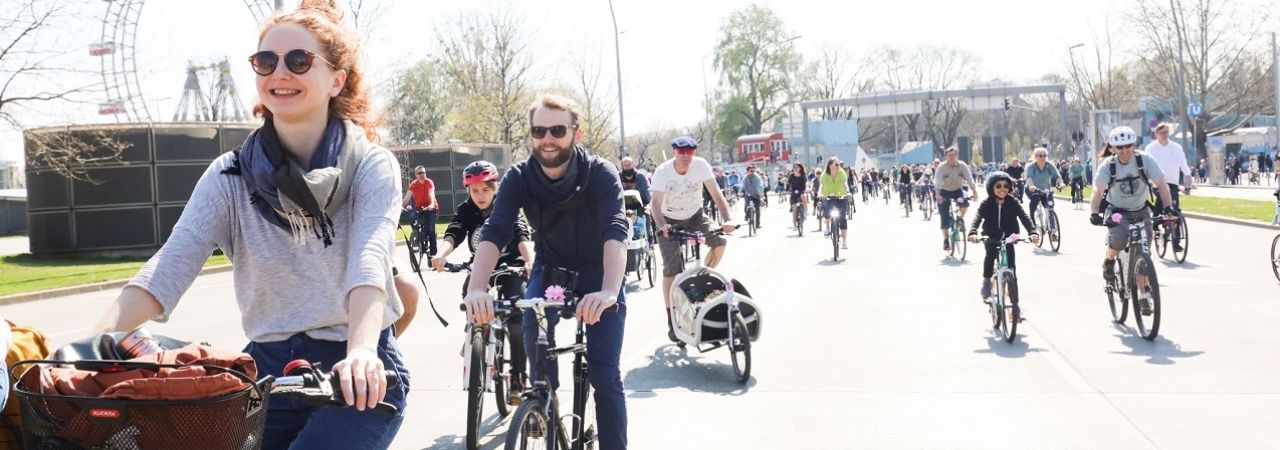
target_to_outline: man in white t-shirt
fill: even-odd
[[[1180,211],[1179,202],[1179,192],[1189,192],[1194,182],[1183,147],[1179,143],[1169,141],[1170,131],[1169,123],[1159,123],[1155,129],[1157,141],[1149,143],[1145,148],[1145,152],[1155,159],[1165,177],[1171,196],[1173,209]],[[1173,244],[1175,252],[1182,252],[1180,231],[1174,226],[1173,235]],[[1158,195],[1155,203],[1156,211],[1162,211],[1164,206]]]
[[[702,193],[705,188],[712,198],[724,222],[721,226],[725,233],[732,232],[736,227],[730,224],[730,210],[716,181],[711,166],[705,159],[694,156],[698,143],[690,137],[681,136],[671,142],[676,156],[659,166],[654,173],[650,189],[652,193],[652,213],[656,226],[660,231],[659,247],[663,262],[663,296],[668,318],[668,337],[673,342],[677,342],[671,319],[670,287],[682,264],[683,256],[680,250],[680,242],[669,238],[670,226],[678,226],[689,232],[710,231],[714,223],[702,213]],[[710,248],[705,261],[705,267],[716,268],[724,253],[725,241],[721,236],[707,236],[706,243]]]

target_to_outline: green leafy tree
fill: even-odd
[[[770,9],[757,5],[750,5],[732,13],[721,29],[722,35],[715,49],[714,65],[727,84],[726,100],[716,109],[717,123],[717,141],[732,142],[725,134],[740,128],[740,133],[749,134],[760,133],[764,126],[783,116],[787,107],[791,102],[791,88],[802,59],[792,43],[795,38],[786,30],[783,23]]]

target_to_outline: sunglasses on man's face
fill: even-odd
[[[1124,150],[1133,149],[1135,146],[1135,144],[1128,144],[1130,145],[1116,146],[1115,149],[1120,150]]]
[[[696,152],[696,148],[676,148],[674,152],[680,155],[692,155]]]
[[[315,59],[319,59],[332,67],[337,68],[332,63],[310,51],[302,49],[295,49],[283,54],[270,51],[262,51],[255,53],[248,58],[256,74],[263,76],[269,76],[276,72],[281,56],[283,56],[286,68],[291,72],[298,75],[306,74],[311,68]]]
[[[543,139],[550,131],[551,136],[556,139],[564,138],[570,129],[577,127],[575,126],[557,125],[552,127],[533,126],[530,130],[531,137],[535,139]]]

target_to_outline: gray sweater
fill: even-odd
[[[148,291],[162,304],[163,314],[156,321],[166,321],[213,251],[220,248],[230,258],[234,272],[234,296],[239,307],[246,336],[254,342],[282,341],[301,331],[318,340],[347,341],[347,304],[349,291],[360,286],[370,286],[388,293],[382,328],[389,327],[404,311],[395,290],[391,274],[391,260],[398,217],[401,184],[399,164],[387,149],[372,144],[355,171],[349,199],[332,218],[336,232],[330,248],[312,238],[304,245],[295,244],[289,232],[266,221],[251,203],[245,184],[239,176],[220,173],[232,164],[233,156],[230,152],[214,160],[198,182],[169,239],[128,284]]]

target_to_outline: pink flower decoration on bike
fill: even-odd
[[[1113,213],[1110,217],[1112,222],[1114,223],[1118,223],[1122,222],[1123,218],[1123,216],[1119,213]]]
[[[562,286],[554,285],[547,287],[547,288],[544,294],[544,299],[550,303],[563,303],[565,299],[565,290]]]
[[[1020,239],[1020,235],[1017,233],[1013,233],[1007,237],[1005,242],[1007,243],[1011,243],[1016,242]]]

